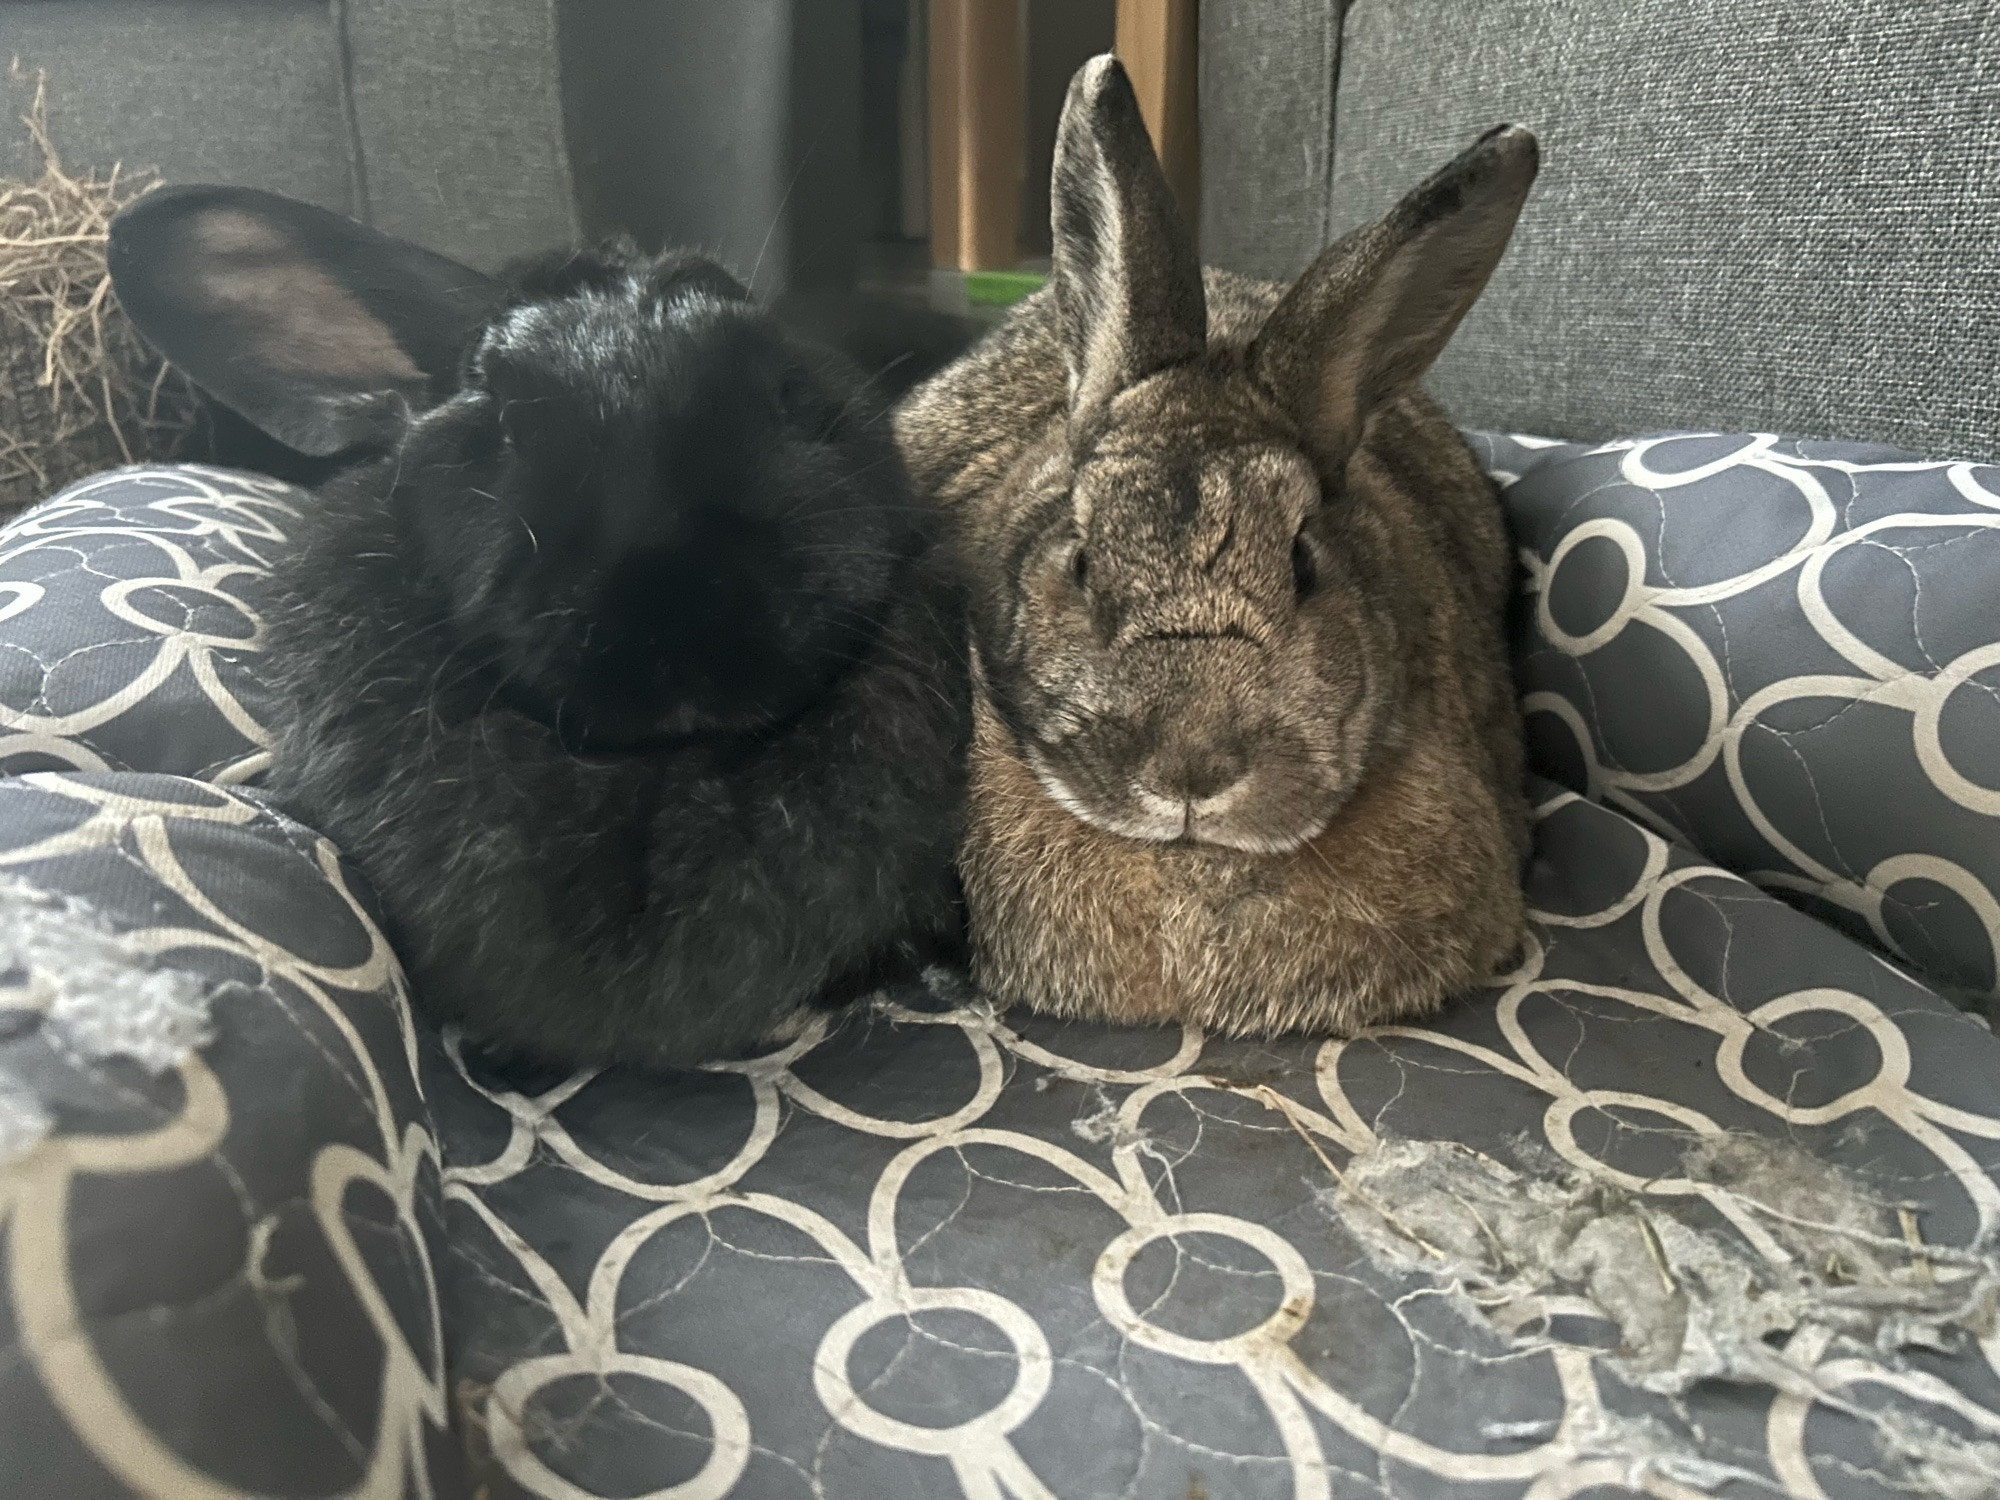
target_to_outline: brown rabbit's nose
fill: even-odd
[[[1239,742],[1230,740],[1176,745],[1159,751],[1152,759],[1146,779],[1155,795],[1171,800],[1198,803],[1212,799],[1242,780],[1248,769],[1248,756]]]

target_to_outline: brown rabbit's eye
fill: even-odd
[[[1308,596],[1314,588],[1317,578],[1317,564],[1310,546],[1302,532],[1293,541],[1291,552],[1291,563],[1296,592],[1300,599]]]
[[[1087,586],[1089,571],[1089,557],[1087,551],[1079,545],[1074,554],[1071,564],[1072,579],[1079,588]]]

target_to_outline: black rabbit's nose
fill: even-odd
[[[1212,800],[1240,782],[1248,771],[1248,756],[1240,742],[1225,740],[1171,746],[1153,755],[1146,780],[1156,795],[1174,801],[1197,803]]]

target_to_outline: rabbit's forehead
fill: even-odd
[[[482,382],[505,401],[545,403],[563,421],[646,427],[690,405],[720,402],[749,410],[743,396],[768,384],[778,363],[768,339],[741,306],[687,292],[667,298],[664,312],[654,317],[628,296],[590,292],[514,308],[490,325],[474,357]]]
[[[698,352],[703,344],[721,343],[740,351],[743,342],[726,337],[744,322],[742,306],[689,287],[661,293],[635,278],[629,285],[613,290],[593,289],[552,299],[527,302],[508,310],[489,325],[480,341],[480,354],[485,358],[524,359],[534,368],[558,369],[571,364],[592,367],[652,365]]]
[[[1133,537],[1198,548],[1229,531],[1283,533],[1287,538],[1318,501],[1319,488],[1312,467],[1300,450],[1268,439],[1223,443],[1199,441],[1128,440],[1102,445],[1076,475],[1074,500],[1077,525],[1086,532]]]
[[[482,343],[487,350],[500,351],[575,343],[621,346],[643,335],[644,323],[634,317],[635,299],[629,292],[608,294],[597,289],[544,300],[529,301],[508,309],[489,325]]]

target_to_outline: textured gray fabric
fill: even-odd
[[[56,142],[74,166],[104,169],[116,160],[157,167],[169,181],[214,181],[272,188],[339,210],[488,270],[511,257],[623,229],[649,242],[702,245],[756,278],[762,292],[851,283],[863,216],[858,192],[860,17],[855,0],[299,0],[0,0],[0,54],[50,72]],[[0,128],[0,169],[18,166],[25,135],[10,107]]]
[[[1878,445],[1691,433],[1593,446],[1473,433],[1472,444],[1499,485],[1526,576],[1514,656],[1531,765],[1908,962],[1936,985],[2000,1021],[2000,614],[2000,467],[1934,461]]]
[[[570,103],[570,139],[578,164],[584,221],[594,229],[624,228],[646,242],[704,247],[768,294],[798,286],[841,284],[851,280],[863,215],[858,193],[860,17],[856,0],[578,0],[562,8],[562,62]]]
[[[1490,124],[1509,119],[1536,129],[1545,146],[1545,171],[1507,259],[1436,370],[1432,388],[1464,423],[1588,438],[1666,427],[1750,428],[1884,441],[1952,457],[2000,455],[2000,9],[1989,0],[1877,0],[1833,7],[1820,0],[1699,0],[1671,7],[1606,0],[1361,0],[1348,12],[1340,69],[1330,207],[1336,231],[1367,221]],[[1313,26],[1297,23],[1273,55],[1314,47]],[[1269,149],[1272,173],[1296,183],[1295,153]]]
[[[1204,0],[1199,13],[1202,209],[1200,231],[1204,259],[1249,274],[1274,277],[1293,275],[1328,241],[1334,88],[1341,40],[1339,0]]]
[[[241,789],[160,774],[0,776],[0,1331],[0,1495],[12,1500],[207,1495],[867,1500],[1014,1495],[1376,1500],[1704,1493],[1817,1500],[1990,1496],[1996,1386],[1986,1333],[2000,1276],[2000,1040],[1875,954],[1606,808],[1533,778],[1528,935],[1514,971],[1422,1021],[1352,1037],[1247,1039],[1003,1014],[948,974],[699,1073],[559,1072],[499,1063],[425,1021],[359,882],[328,843]],[[1746,760],[1744,813],[1767,810],[1776,852],[1837,906],[1830,867],[1860,861],[1882,898],[1877,938],[1934,961],[1991,912],[1992,839],[1911,797],[1906,829],[1881,813],[1912,781],[1911,730],[1943,744],[1919,775],[1993,821],[1992,594],[1999,475],[1874,450],[1707,436],[1604,448],[1479,438],[1541,592],[1522,658],[1531,722],[1595,720],[1557,762],[1671,831],[1730,836],[1727,801],[1692,797],[1690,666],[1719,659],[1746,749],[1797,752]],[[280,557],[298,491],[184,467],[103,475],[0,529],[0,651],[52,668],[0,728],[40,739],[45,765],[159,756],[222,779],[245,763],[140,722],[253,708],[256,619],[230,591]],[[156,669],[216,667],[195,698]]]
[[[577,227],[566,152],[552,0],[33,0],[5,4],[0,56],[15,54],[50,75],[52,133],[67,162],[101,170],[117,160],[157,168],[168,181],[220,181],[275,189],[352,215],[483,267],[575,238]],[[10,107],[0,137],[17,167],[26,136]]]
[[[373,223],[486,270],[509,257],[571,242],[578,230],[563,132],[563,102],[552,0],[423,0],[348,0],[345,6],[356,124],[366,168]]]
[[[1814,1500],[1989,1496],[1994,1393],[1992,1369],[1959,1327],[1991,1304],[2000,1041],[1864,950],[1575,794],[1538,786],[1531,956],[1517,973],[1424,1022],[1344,1041],[1070,1024],[902,988],[838,1026],[816,1017],[796,1042],[697,1073],[571,1075],[495,1065],[413,1008],[361,889],[325,841],[239,790],[154,774],[0,776],[0,840],[17,962],[0,973],[0,1119],[23,1145],[0,1264],[0,1493],[13,1500],[210,1496],[780,1500],[1124,1496],[1139,1500],[1520,1500],[1559,1495],[1708,1494]],[[105,1045],[158,1048],[144,1011],[82,1033],[75,999],[145,987],[207,1012],[197,1047],[154,1076]],[[1919,1224],[1929,1261],[1902,1256],[1894,1207]]]
[[[114,470],[72,486],[0,531],[0,597],[10,605],[0,651],[0,777],[45,770],[146,770],[228,784],[252,782],[269,763],[274,695],[252,668],[261,647],[262,625],[247,592],[309,495],[268,478],[203,467]]]
[[[51,136],[67,163],[80,169],[107,169],[114,163],[157,168],[168,180],[232,182],[285,192],[342,212],[356,212],[342,120],[337,46],[324,0],[0,0],[0,66],[12,58],[49,74]],[[8,106],[0,112],[0,172],[16,173],[28,164],[27,136],[19,118],[28,99],[24,91],[2,89]]]

